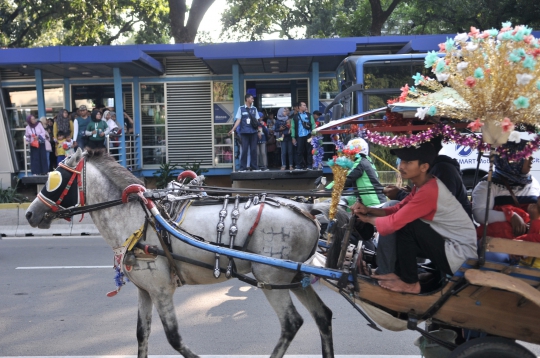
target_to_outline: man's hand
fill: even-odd
[[[386,186],[383,190],[383,194],[392,200],[396,200],[398,192],[400,191],[400,188],[394,185],[388,185],[390,186]]]
[[[513,230],[513,233],[515,237],[523,235],[527,233],[527,226],[521,217],[516,213],[514,213],[512,217],[510,222]]]
[[[297,142],[295,138],[292,138],[292,141],[293,145],[296,145],[296,141]]]
[[[361,217],[358,215],[367,215],[369,210],[370,209],[363,204],[359,202],[357,202],[350,207],[350,208],[353,213],[359,217]]]

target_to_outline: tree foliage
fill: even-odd
[[[202,18],[214,0],[193,0],[191,8],[187,7],[186,0],[19,0],[0,0],[0,47],[28,47],[52,45],[109,45],[128,38],[130,43],[169,43],[171,36],[177,42],[194,42]]]
[[[471,26],[483,29],[500,28],[502,22],[511,21],[515,24],[524,24],[534,28],[540,28],[540,1],[536,0],[355,0],[252,0],[248,2],[243,0],[228,0],[229,7],[225,12],[222,19],[224,31],[223,35],[228,38],[256,40],[267,34],[277,34],[282,38],[325,38],[332,37],[377,36],[388,34],[427,34],[468,32]]]

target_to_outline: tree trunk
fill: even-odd
[[[214,2],[216,0],[193,0],[189,13],[188,19],[186,25],[186,0],[169,0],[171,31],[171,34],[174,39],[175,43],[193,43],[195,40],[199,26],[205,14],[209,8]]]
[[[381,36],[383,26],[386,21],[391,14],[402,0],[393,0],[388,9],[383,11],[381,3],[381,0],[369,0],[371,8],[372,16],[372,21],[370,29],[370,36]]]

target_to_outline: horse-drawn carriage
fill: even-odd
[[[332,314],[310,286],[313,275],[319,277],[351,302],[368,321],[369,326],[376,329],[380,326],[394,331],[411,329],[452,351],[450,357],[483,357],[489,355],[503,357],[534,357],[532,353],[514,341],[520,340],[540,345],[540,269],[485,261],[485,251],[503,252],[514,255],[540,257],[540,244],[484,237],[478,260],[467,260],[452,277],[442,277],[441,285],[420,294],[397,293],[380,287],[375,279],[359,274],[355,266],[361,251],[358,245],[348,246],[354,220],[345,210],[337,205],[340,193],[335,188],[330,203],[300,203],[284,198],[292,194],[285,192],[250,192],[202,186],[201,178],[186,171],[165,190],[148,190],[128,171],[97,152],[76,152],[49,175],[47,184],[25,215],[31,225],[47,229],[52,220],[89,212],[103,237],[113,249],[116,261],[118,289],[109,295],[119,292],[124,275],[139,288],[139,314],[137,330],[140,357],[147,357],[152,305],[156,307],[164,326],[169,343],[185,357],[198,357],[181,341],[171,298],[176,288],[185,284],[208,284],[234,277],[261,288],[278,316],[281,326],[281,335],[271,357],[282,357],[303,321],[293,305],[289,292],[293,292],[314,318],[321,336],[323,357],[334,357],[331,324]],[[457,110],[460,104],[443,102],[440,106],[441,116],[455,118],[482,118],[490,132],[484,132],[484,141],[491,144],[490,159],[499,144],[510,136],[504,129],[509,108],[497,108],[502,115],[478,116],[471,106]],[[462,37],[446,44],[449,60],[441,63],[436,55],[430,57],[430,63],[442,79],[450,81],[446,74],[453,63],[464,72],[468,71],[461,60],[454,63],[452,48],[459,44],[460,59],[485,44],[481,59],[506,51],[509,57],[516,48],[504,49],[502,45],[493,54],[489,43],[497,34],[488,33],[486,38],[475,35],[469,50]],[[453,327],[483,333],[487,336],[470,340],[458,346],[418,326],[423,320],[442,327]],[[347,264],[334,269],[312,263],[322,234],[333,238],[332,249],[340,255],[338,262]],[[454,140],[460,136],[441,123],[427,126],[421,134],[406,137],[409,145],[415,145],[436,132]],[[504,71],[499,62],[490,62],[489,66],[471,70],[477,76],[455,85],[465,93],[474,89],[475,83],[490,75],[483,72]],[[525,111],[521,100],[517,102],[516,118],[528,124],[536,120],[536,101],[540,102],[540,95],[529,96],[534,112]],[[421,108],[420,115],[437,115],[434,106]],[[328,217],[330,229],[323,231],[317,217]],[[332,163],[341,178],[344,172],[337,157]],[[335,132],[366,130],[353,126]],[[295,193],[295,195],[318,196],[315,192]],[[524,91],[523,78],[518,77],[519,89]],[[499,133],[493,133],[493,123],[499,123]],[[516,28],[514,37],[524,31]],[[187,177],[193,179],[189,184],[184,182]],[[468,139],[468,145],[479,144]],[[432,80],[423,79],[429,86]],[[391,131],[386,127],[380,131]]]

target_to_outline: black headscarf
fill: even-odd
[[[56,121],[58,133],[65,136],[71,133],[70,120],[69,115],[66,117],[63,116],[64,111],[69,114],[66,109],[62,109],[57,115]]]
[[[91,116],[91,120],[94,122],[99,122],[101,121],[101,117],[98,120],[97,116],[98,112],[101,116],[101,113],[99,110],[96,109],[92,111]]]

